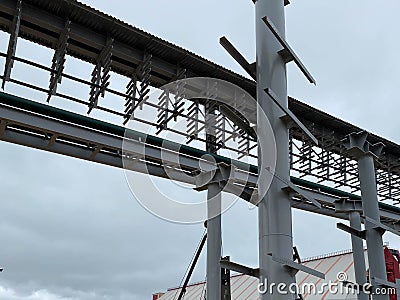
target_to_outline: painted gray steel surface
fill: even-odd
[[[282,48],[274,36],[267,28],[262,18],[266,16],[270,18],[279,31],[281,36],[285,37],[285,22],[284,3],[280,0],[259,0],[255,3],[256,17],[256,57],[257,79],[257,101],[260,107],[258,112],[257,125],[259,156],[259,168],[266,166],[262,162],[262,153],[269,141],[264,132],[267,127],[263,112],[267,116],[274,133],[276,145],[276,166],[274,171],[281,179],[290,181],[289,152],[289,132],[287,127],[281,119],[282,113],[280,109],[269,97],[265,91],[266,87],[272,89],[281,102],[281,106],[287,108],[288,106],[286,68],[285,63],[278,53]],[[295,280],[294,275],[280,263],[274,261],[268,254],[276,255],[289,260],[293,259],[292,217],[290,196],[282,190],[286,186],[275,177],[268,188],[266,178],[259,181],[259,194],[265,195],[258,205],[259,231],[259,254],[260,282],[265,283],[265,281],[278,284],[285,284],[287,289]],[[295,299],[294,295],[290,294],[285,295],[269,289],[266,293],[261,295],[261,299]]]

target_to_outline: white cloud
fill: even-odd
[[[76,298],[67,298],[51,293],[46,290],[42,290],[34,291],[30,293],[26,294],[19,293],[13,289],[1,286],[0,287],[0,300],[76,300]]]

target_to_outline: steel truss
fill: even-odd
[[[187,101],[177,94],[172,97],[165,93],[155,102],[149,101],[150,87],[159,87],[172,81],[188,77],[208,76],[224,79],[241,87],[248,92],[255,96],[255,82],[242,77],[193,54],[127,25],[78,3],[67,4],[60,0],[53,0],[53,6],[48,6],[48,1],[34,0],[1,0],[0,5],[0,29],[10,33],[9,46],[6,53],[0,53],[5,60],[5,72],[1,77],[4,86],[7,82],[42,91],[47,95],[47,102],[53,97],[57,97],[85,105],[90,113],[95,109],[121,117],[121,124],[125,124],[131,119],[156,128],[157,133],[168,131],[184,136],[188,145],[197,140],[206,144],[205,101]],[[318,140],[319,145],[315,146],[302,131],[289,122],[291,170],[297,177],[312,178],[321,183],[347,188],[350,192],[359,193],[359,183],[357,174],[356,161],[346,153],[343,140],[345,136],[360,129],[309,107],[293,99],[289,99],[289,107]],[[232,120],[232,113],[225,107],[218,105],[215,128],[216,133],[215,148],[234,151],[239,159],[245,157],[256,157],[257,144],[249,130],[238,128]],[[387,146],[379,161],[376,171],[377,185],[379,200],[395,204],[400,203],[400,146],[373,135],[370,142],[383,141]],[[15,55],[18,37],[33,41],[43,46],[54,49],[54,57],[47,67]],[[50,81],[48,86],[39,87],[12,76],[12,68],[15,63],[26,64],[48,72]],[[65,65],[71,56],[93,64],[92,78],[83,79],[64,72]],[[90,94],[86,100],[57,92],[62,80],[68,80],[90,87]],[[112,73],[122,74],[129,80],[124,92],[109,88]],[[102,105],[101,98],[108,95],[118,96],[121,100],[121,109],[116,110]],[[138,112],[151,109],[157,111],[157,118],[153,120],[146,119]],[[187,130],[176,130],[173,125],[179,120],[185,120]],[[129,35],[136,36],[137,42],[129,41]],[[100,26],[106,27],[113,24],[110,30],[101,30]],[[53,11],[54,7],[60,7],[63,12]],[[339,122],[342,127],[331,125]],[[317,114],[319,121],[314,120]]]

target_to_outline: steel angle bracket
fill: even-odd
[[[362,202],[361,200],[351,200],[347,198],[340,198],[334,202],[335,208],[335,212],[340,213],[347,213],[354,212],[363,213]]]
[[[6,60],[4,69],[4,73],[1,87],[4,90],[6,82],[10,80],[11,76],[11,72],[14,64],[14,58],[16,51],[18,38],[19,34],[22,15],[22,0],[18,0],[14,17],[12,23],[10,27],[10,35],[7,52]]]
[[[242,68],[248,73],[250,77],[251,77],[255,80],[257,80],[256,75],[256,67],[255,63],[251,64],[247,61],[244,57],[230,42],[225,36],[224,36],[220,38],[220,43],[221,45]]]
[[[220,263],[221,268],[227,269],[231,271],[237,272],[243,274],[254,277],[259,278],[259,269],[257,268],[252,268],[229,261],[225,260],[221,260]]]
[[[288,192],[289,193],[294,192],[298,194],[302,197],[310,202],[315,206],[320,209],[321,208],[321,204],[314,198],[305,191],[302,190],[296,186],[292,183],[289,183],[285,182],[287,185],[287,187],[284,187],[283,190]]]
[[[305,191],[297,187],[297,186],[290,182],[285,180],[278,175],[278,174],[271,172],[272,171],[268,168],[266,168],[268,172],[270,172],[273,176],[286,185],[287,186],[281,189],[290,193],[295,192],[305,199],[312,203],[312,204],[318,208],[321,208],[321,204],[314,198]]]
[[[263,21],[281,45],[283,49],[277,53],[282,57],[282,58],[285,63],[289,62],[294,61],[299,68],[308,80],[315,85],[316,85],[316,81],[315,80],[310,73],[297,56],[290,46],[286,41],[281,35],[275,26],[270,19],[266,16],[265,15],[262,19]]]
[[[382,152],[385,145],[381,142],[374,144],[370,144],[367,140],[369,133],[365,131],[361,131],[359,132],[355,132],[350,134],[346,136],[346,138],[342,140],[349,154],[357,158],[367,153],[371,154],[374,158],[375,162],[378,159]]]
[[[302,130],[303,130],[306,135],[317,145],[318,145],[318,141],[317,139],[307,128],[289,109],[282,105],[278,98],[278,97],[270,88],[266,88],[264,91],[268,94],[273,101],[286,115],[288,117]]]
[[[280,257],[278,257],[270,253],[269,255],[271,256],[273,261],[277,262],[290,269],[295,274],[299,271],[301,271],[319,278],[324,279],[325,279],[325,274],[314,269],[308,267],[304,265],[300,264],[288,259]]]
[[[348,226],[342,223],[337,223],[337,228],[357,237],[362,239],[366,239],[366,231],[364,230],[361,231],[350,226]]]
[[[200,191],[205,191],[210,184],[218,184],[221,192],[223,191],[228,193],[233,194],[255,205],[258,198],[257,194],[255,190],[247,186],[239,186],[235,184],[236,180],[236,166],[230,165],[224,163],[220,163],[212,167],[207,171],[205,171],[196,176],[195,184],[196,186],[193,190]]]
[[[389,226],[383,224],[383,223],[376,221],[373,219],[369,217],[366,216],[364,217],[365,221],[372,223],[372,224],[376,226],[374,227],[380,229],[384,231],[388,231],[398,236],[400,236],[400,232],[399,231],[394,229]]]

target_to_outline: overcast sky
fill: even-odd
[[[104,299],[109,300],[150,299],[152,293],[179,285],[185,271],[204,229],[202,225],[180,225],[164,221],[149,213],[139,205],[130,192],[122,170],[112,168],[9,144],[2,142],[0,146],[1,160],[0,187],[0,265],[6,269],[0,276],[0,299],[9,300],[79,300]],[[400,142],[398,111],[400,107],[397,97],[400,86],[400,61],[398,57],[400,20],[398,16],[400,5],[399,1],[354,0],[324,1],[318,0],[294,1],[287,8],[287,39],[317,80],[317,86],[311,86],[295,66],[289,65],[289,91],[290,95],[340,118],[353,123],[396,142]],[[218,44],[219,37],[225,34],[250,61],[254,61],[254,8],[251,0],[207,0],[197,1],[169,0],[128,1],[124,0],[104,1],[86,0],[85,3],[240,73],[245,74]],[[231,256],[233,261],[256,267],[258,260],[257,229],[257,211],[240,201],[223,216],[223,254]],[[294,210],[294,240],[303,258],[350,248],[350,236],[336,229],[334,220]],[[194,276],[194,281],[205,280],[204,254]],[[6,91],[33,98],[34,94],[9,85]],[[8,35],[0,33],[0,51],[6,52]],[[19,42],[18,53],[27,55],[31,50],[26,43]],[[385,238],[392,247],[400,248],[399,241],[386,233]],[[36,57],[38,61],[50,63],[52,53]],[[138,186],[144,180],[143,175],[137,174]],[[194,197],[196,192],[188,192],[188,197]]]

